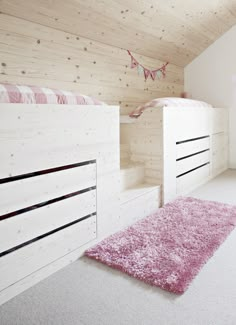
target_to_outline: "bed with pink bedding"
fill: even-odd
[[[120,171],[119,158],[119,107],[114,105],[107,105],[96,99],[79,93],[42,87],[6,84],[0,84],[0,214],[0,305],[4,302],[73,261],[77,260],[94,240],[104,237],[107,232],[115,232],[114,228],[119,219],[119,209],[113,209],[119,206],[119,195],[120,185],[118,176]],[[102,221],[97,222],[97,218]]]
[[[137,118],[138,117],[143,113],[143,111],[149,108],[153,108],[174,107],[211,107],[213,106],[205,102],[191,99],[174,97],[166,97],[164,98],[160,98],[154,99],[146,103],[139,106],[133,111],[131,112],[129,116]]]
[[[30,86],[20,85],[4,84],[0,84],[0,103],[11,103],[34,104],[57,104],[80,105],[104,105],[106,104],[92,97],[80,94],[81,93],[48,88],[44,87]]]

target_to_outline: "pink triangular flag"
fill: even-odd
[[[131,68],[133,68],[137,67],[138,63],[131,55]]]
[[[150,74],[153,81],[155,80],[157,74],[157,70],[152,70],[154,71],[150,71]]]
[[[144,73],[145,79],[146,81],[151,72],[149,72],[151,71],[145,68],[144,69]]]
[[[165,69],[163,68],[161,69],[162,77],[165,78]]]

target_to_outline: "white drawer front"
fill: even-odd
[[[51,235],[31,244],[0,258],[0,291],[30,274],[51,263],[61,257],[69,253],[90,241],[96,238],[96,216],[93,216],[74,225],[57,232]]]
[[[89,214],[96,212],[96,190],[92,190],[78,195],[34,210],[0,221],[0,253],[37,237],[81,218]]]
[[[43,202],[71,193],[96,185],[96,163],[86,165],[47,174],[24,179],[7,183],[0,184],[0,216],[23,208]]]
[[[192,141],[181,143],[176,145],[176,157],[177,159],[180,158],[196,153],[210,148],[210,137]]]
[[[208,180],[210,175],[210,165],[208,164],[187,174],[176,179],[177,191],[176,191],[178,195],[181,195],[186,194],[195,188]]]
[[[204,164],[210,161],[210,150],[203,152],[187,158],[183,159],[180,160],[176,162],[176,176],[180,175],[191,170]]]

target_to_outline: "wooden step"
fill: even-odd
[[[161,190],[159,185],[153,185],[143,183],[145,184],[139,184],[120,193],[120,203],[121,201],[120,210],[120,218],[121,228],[126,227],[143,218],[144,218],[153,213],[160,207],[161,203]]]
[[[133,187],[138,184],[144,183],[145,172],[144,165],[140,164],[131,163],[127,163],[127,164],[121,166],[120,173],[120,188],[121,192],[132,187]]]
[[[159,193],[160,191],[160,185],[156,185],[144,183],[142,183],[134,186],[121,192],[120,194],[120,198],[121,204],[123,204],[131,200],[135,199],[148,193],[152,191],[158,190]]]

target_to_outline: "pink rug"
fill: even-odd
[[[189,197],[182,197],[172,202],[167,204],[152,215],[136,223],[128,228],[109,237],[85,252],[86,256],[90,257],[147,283],[175,293],[181,294],[186,290],[190,283],[202,267],[234,228],[236,224],[236,206],[227,205],[221,203],[201,200]]]

